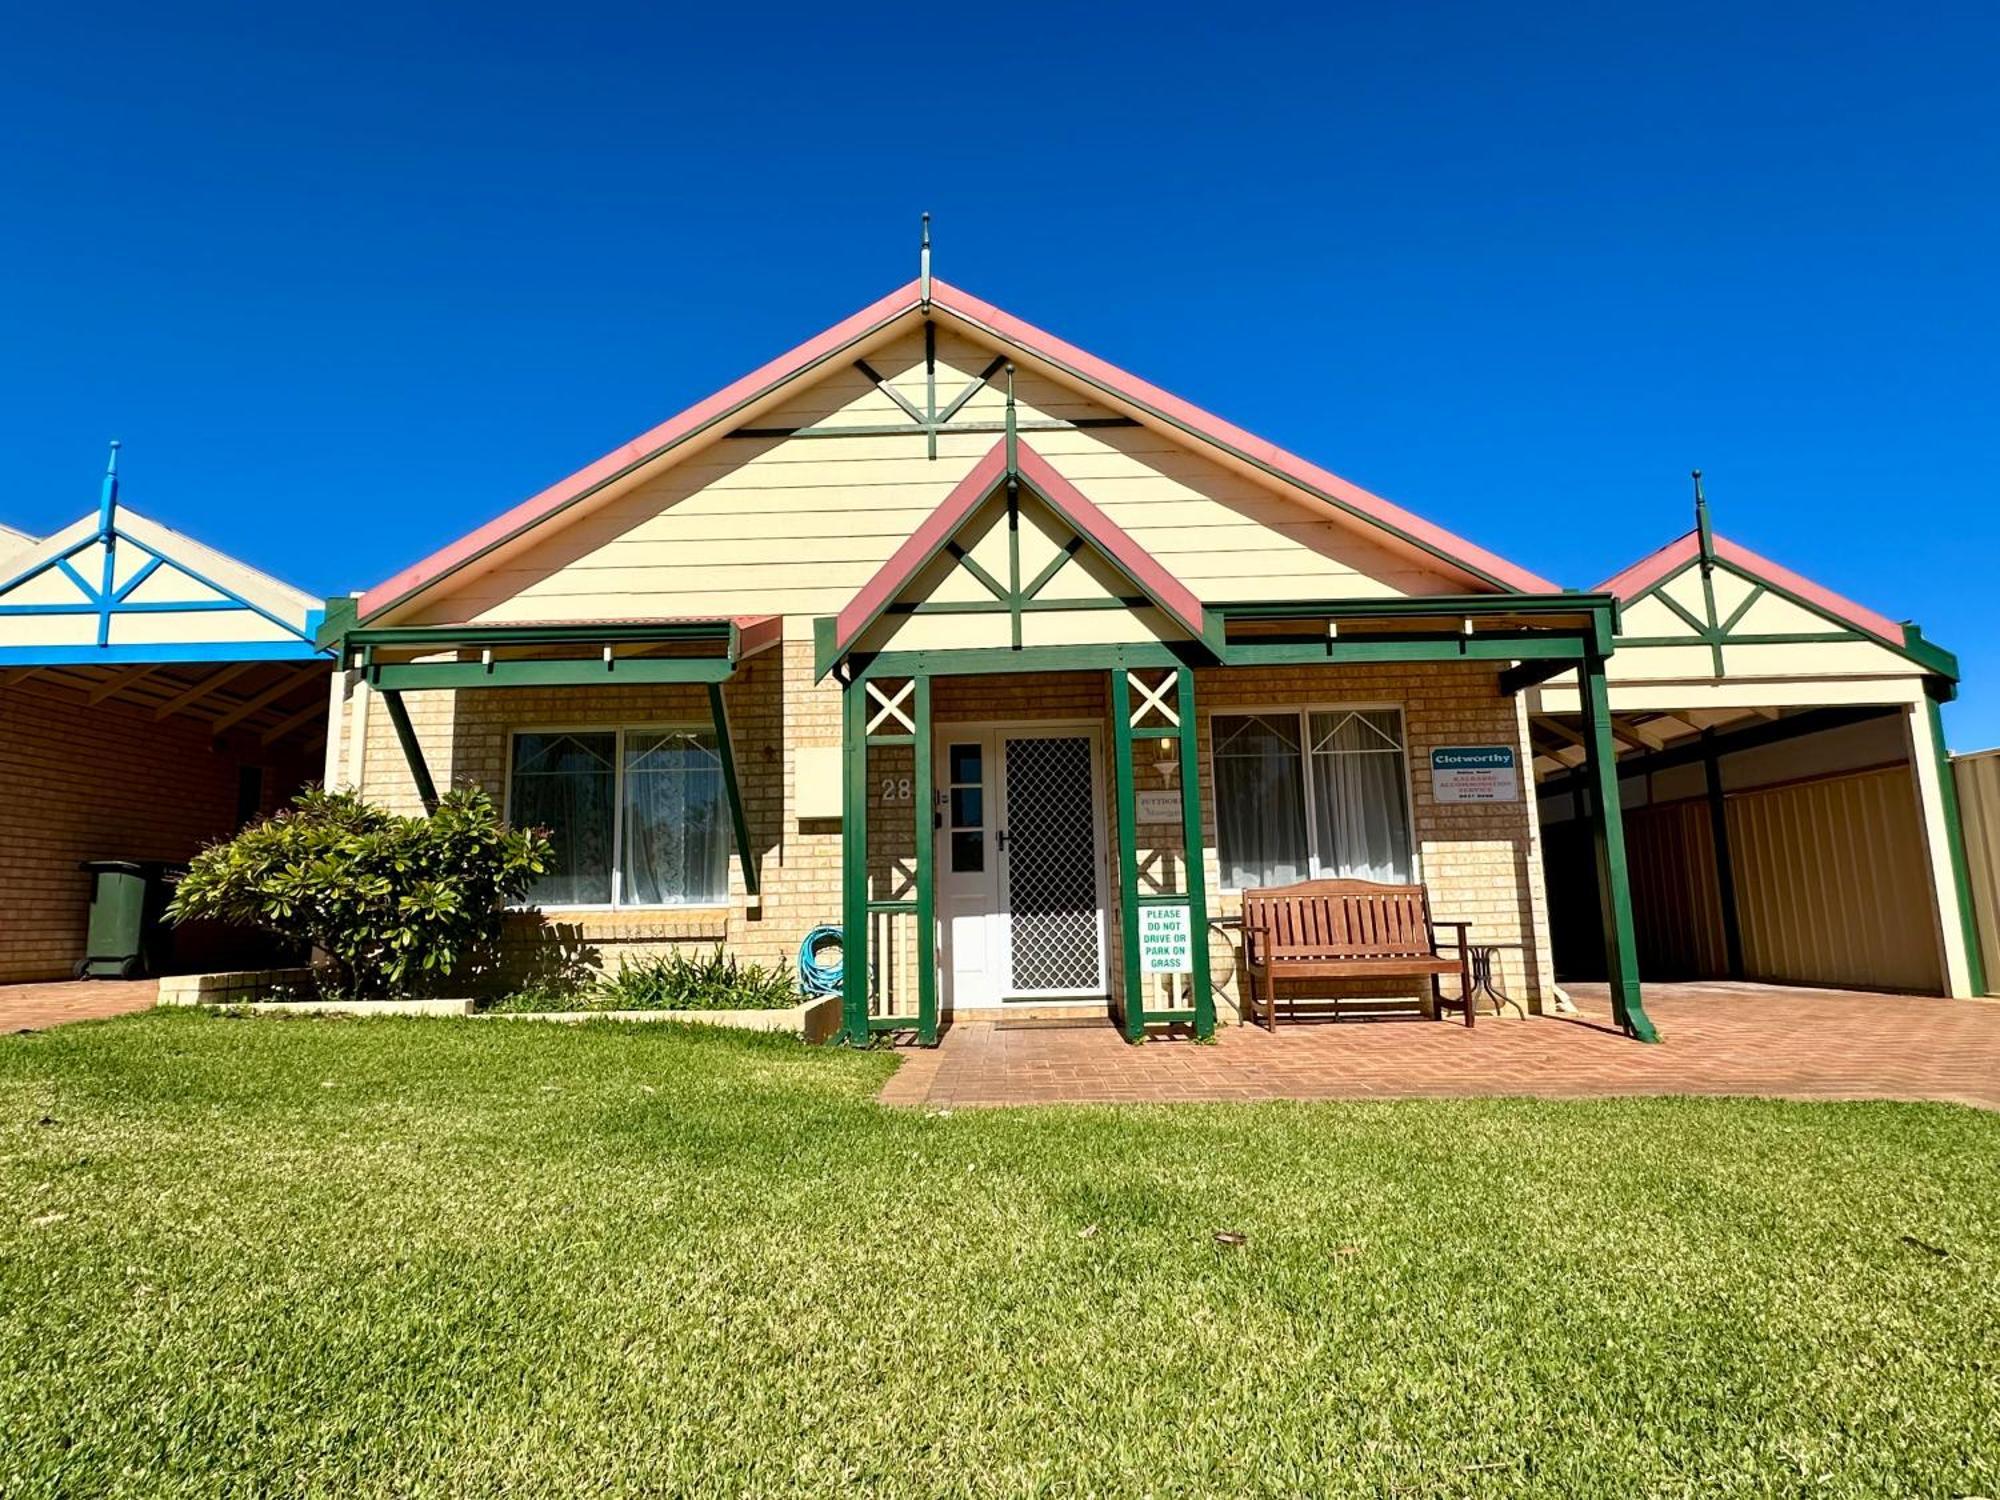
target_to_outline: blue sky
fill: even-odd
[[[0,56],[0,520],[45,531],[91,506],[107,437],[122,437],[131,503],[319,593],[367,586],[910,276],[919,210],[936,214],[939,274],[1568,585],[1587,586],[1687,527],[1689,467],[1703,466],[1720,529],[1958,650],[1970,685],[1946,718],[1955,749],[2000,744],[2000,645],[1986,625],[1995,553],[2000,140],[1989,80],[2000,28],[1991,8],[1871,7],[1489,7],[917,9],[514,6],[15,7]]]

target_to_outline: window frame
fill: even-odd
[[[1220,846],[1221,834],[1219,764],[1215,749],[1215,719],[1244,716],[1280,717],[1292,714],[1297,720],[1306,846],[1307,880],[1345,878],[1327,872],[1317,845],[1317,805],[1310,768],[1312,714],[1394,711],[1398,717],[1404,740],[1400,748],[1403,765],[1405,826],[1410,854],[1412,883],[1423,884],[1423,858],[1415,826],[1414,783],[1407,704],[1395,701],[1295,701],[1224,703],[1205,709],[1212,813],[1214,819],[1218,890],[1223,896],[1241,896],[1249,888],[1226,884]]]
[[[511,826],[513,787],[519,740],[523,735],[612,735],[614,739],[613,764],[614,768],[611,891],[611,902],[556,903],[518,902],[504,908],[509,911],[592,912],[708,912],[729,910],[733,899],[730,863],[735,855],[733,825],[725,849],[722,896],[718,900],[666,903],[636,903],[623,901],[626,758],[627,735],[678,733],[716,737],[715,725],[708,721],[680,720],[606,724],[536,723],[508,727],[503,817]],[[721,794],[726,805],[729,796],[726,780]]]

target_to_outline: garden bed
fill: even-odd
[[[809,1042],[824,1042],[838,1033],[841,1015],[841,996],[808,997],[796,1005],[784,1009],[650,1008],[597,1007],[566,1010],[489,1009],[477,1012],[481,1019],[559,1022],[573,1025],[592,1021],[663,1022],[718,1026],[750,1031],[785,1032],[799,1035]]]

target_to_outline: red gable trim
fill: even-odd
[[[1900,648],[1904,638],[1903,628],[1886,617],[1824,587],[1721,536],[1717,536],[1714,543],[1717,556],[1741,570],[1757,576],[1793,594],[1822,611]]]
[[[1005,439],[997,442],[991,450],[889,558],[836,616],[835,639],[836,653],[844,653],[945,544],[973,510],[991,494],[1006,472]]]
[[[1114,396],[1147,409],[1196,437],[1234,451],[1278,477],[1318,493],[1360,517],[1399,532],[1451,564],[1515,590],[1534,593],[1560,593],[1558,586],[1429,522],[1411,512],[1179,398],[961,290],[933,280],[933,303],[942,310],[1069,371]]]
[[[1740,572],[1784,590],[1831,617],[1901,650],[1904,638],[1903,628],[1883,615],[1818,584],[1718,534],[1714,539],[1716,557]],[[1613,594],[1627,602],[1699,558],[1699,535],[1691,531],[1600,585],[1597,591]]]
[[[1035,451],[1026,441],[1018,443],[1017,464],[1022,477],[1051,506],[1121,568],[1165,613],[1197,640],[1204,636],[1205,612],[1200,600],[1156,559]]]
[[[1205,618],[1202,604],[1194,594],[1027,443],[1017,442],[1017,465],[1021,479],[1079,533],[1115,563],[1165,613],[1197,640],[1202,638]],[[835,654],[845,654],[1006,477],[1006,443],[1003,437],[876,572],[835,619]]]
[[[550,517],[609,482],[654,459],[724,419],[742,407],[822,363],[919,305],[917,283],[913,281],[546,489],[524,501],[469,534],[362,594],[357,615],[364,621]]]
[[[1699,542],[1697,532],[1690,531],[1598,585],[1594,592],[1612,594],[1622,602],[1627,602],[1665,579],[1699,556]]]

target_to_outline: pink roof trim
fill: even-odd
[[[1713,537],[1716,557],[1741,571],[1785,590],[1831,617],[1900,648],[1905,634],[1898,623],[1722,536]],[[1622,602],[1637,596],[1699,557],[1699,534],[1691,531],[1600,585],[1597,591],[1615,594]]]
[[[357,608],[364,621],[552,515],[611,478],[674,447],[746,403],[773,390],[918,305],[918,286],[914,281],[893,292],[519,504],[456,541],[363,593]]]
[[[1204,631],[1205,616],[1202,602],[1155,558],[1034,450],[1026,441],[1018,443],[1017,462],[1021,474],[1036,490],[1119,566],[1168,614],[1190,634],[1200,639]]]
[[[835,636],[836,651],[844,653],[966,519],[973,509],[990,494],[1007,472],[1004,438],[989,451],[863,586],[836,617]]]
[[[835,618],[835,652],[845,653],[987,497],[1004,481],[1007,471],[1004,437],[996,444],[882,566]],[[1017,441],[1017,463],[1021,478],[1136,582],[1156,604],[1194,637],[1202,636],[1205,617],[1201,601],[1146,550],[1024,441]]]
[[[1699,544],[1697,533],[1691,531],[1648,555],[1619,573],[1599,584],[1594,592],[1612,594],[1624,602],[1643,592],[1698,556]]]
[[[1443,553],[1447,560],[1487,574],[1523,592],[1558,593],[1560,587],[1308,461],[1250,433],[961,290],[933,280],[933,302],[949,314],[984,327],[1008,341],[1065,366],[1116,396],[1151,408],[1198,437],[1234,449],[1276,471],[1279,476],[1327,493],[1371,520],[1403,532]]]

